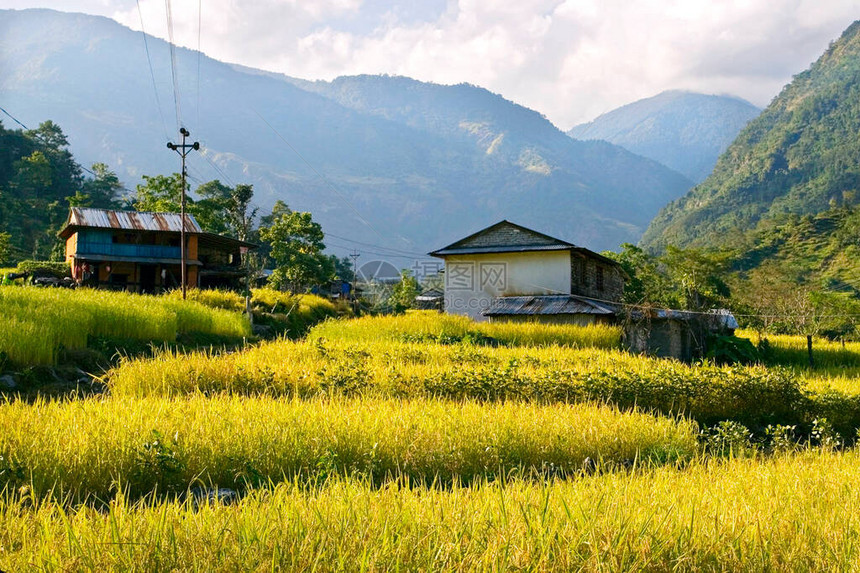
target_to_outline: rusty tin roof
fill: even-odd
[[[66,225],[60,235],[66,238],[76,228],[99,228],[138,231],[144,231],[181,232],[182,219],[179,213],[161,213],[126,211],[72,207]],[[191,214],[186,213],[185,218],[186,233],[198,234],[202,232],[200,226]]]

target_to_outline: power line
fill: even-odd
[[[381,257],[385,257],[395,259],[399,259],[415,261],[416,257],[412,256],[404,255],[400,255],[389,253],[375,251],[363,249],[362,252],[368,254],[376,255]],[[349,245],[339,243],[326,240],[326,245],[344,249],[354,248]]]
[[[137,6],[139,14],[142,35],[143,35],[145,50],[156,101],[157,107],[164,133],[165,139],[169,139],[169,137],[158,92],[157,84],[155,78],[147,37],[144,26],[144,22],[139,0],[137,0]]]
[[[374,244],[358,241],[330,233],[326,233],[326,235],[360,245],[367,246],[409,255],[416,256],[427,257],[427,253],[422,253],[410,251]]]
[[[165,0],[168,34],[172,77],[177,129],[182,128],[181,113],[180,93],[178,85],[178,81],[176,61],[176,52],[174,38],[171,0]]]
[[[235,182],[213,161],[209,158],[207,153],[209,149],[203,148],[200,154],[218,174],[220,174],[231,187],[236,187]]]
[[[0,111],[1,111],[10,118],[17,124],[23,128],[24,129],[29,131],[29,128],[28,128],[21,122],[13,116],[7,111],[1,107],[0,106]]]
[[[200,122],[200,92],[201,58],[201,48],[202,26],[202,0],[198,0],[198,27],[197,50],[197,95],[196,110],[197,116],[196,118],[197,128],[199,128]]]

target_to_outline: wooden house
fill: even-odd
[[[83,285],[151,293],[179,287],[181,283],[181,242],[182,220],[180,214],[122,211],[76,207],[71,209],[66,225],[59,235],[66,240],[66,260],[70,263],[72,275],[76,282]],[[203,231],[192,215],[185,214],[187,281],[189,286],[198,288],[237,287],[245,272],[242,262],[242,254],[257,246],[240,240]]]

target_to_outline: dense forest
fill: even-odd
[[[45,259],[62,257],[62,245],[56,235],[67,218],[70,205],[112,208],[119,206],[122,187],[117,177],[106,165],[97,163],[87,170],[77,163],[68,148],[68,140],[60,127],[51,121],[46,121],[33,130],[8,130],[0,122],[0,263],[12,263],[25,259]]]

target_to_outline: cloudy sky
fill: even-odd
[[[342,74],[389,73],[447,84],[465,82],[479,85],[542,113],[563,129],[629,102],[672,88],[739,95],[760,106],[765,106],[794,75],[807,67],[860,13],[860,0],[253,0],[80,0],[0,0],[0,8],[44,7],[108,16],[138,31],[142,23],[148,33],[167,38],[166,4],[171,3],[175,43],[202,51],[215,58],[308,79],[330,79]]]

